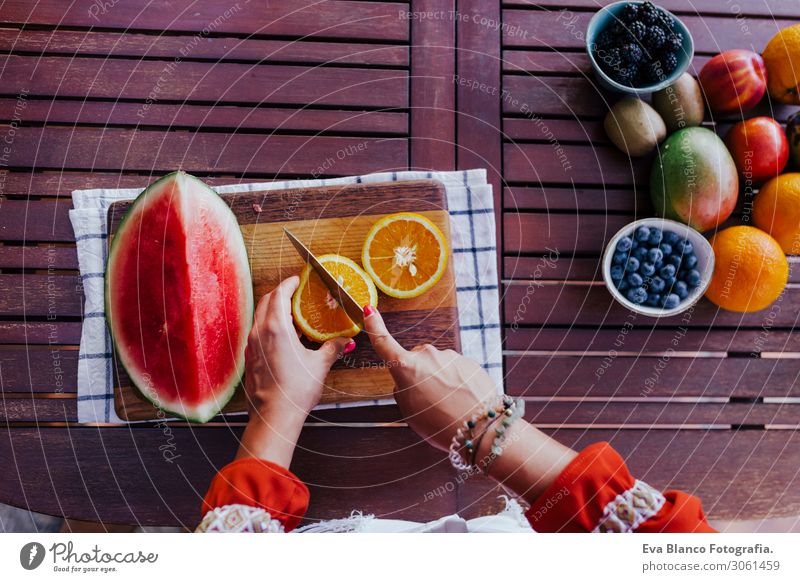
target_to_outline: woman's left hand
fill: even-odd
[[[317,350],[307,349],[300,341],[292,320],[291,299],[299,284],[299,277],[293,276],[282,281],[280,285],[261,299],[256,309],[254,323],[248,339],[246,352],[245,389],[247,395],[250,418],[237,458],[252,457],[265,458],[288,468],[299,433],[308,414],[321,398],[324,382],[334,362],[343,354],[355,349],[355,342],[349,338],[336,338],[325,343]]]

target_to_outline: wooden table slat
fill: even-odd
[[[184,50],[185,56],[182,60],[214,59],[218,61],[228,60],[262,62],[338,64],[402,67],[409,64],[409,50],[407,46],[388,44],[363,44],[356,42],[326,42],[302,40],[270,40],[251,38],[206,37],[201,42],[197,42],[194,35],[158,35],[130,33],[62,30],[22,30],[15,28],[0,28],[0,50],[7,52],[77,56],[84,55],[100,55],[104,57],[135,57],[173,59]]]
[[[75,0],[66,7],[58,0],[42,0],[32,5],[25,0],[11,0],[4,3],[0,22],[19,24],[53,26],[101,27],[105,29],[146,30],[161,34],[166,32],[183,31],[194,33],[198,39],[215,34],[264,35],[368,39],[402,41],[409,38],[408,20],[401,16],[408,10],[407,5],[388,2],[331,1],[311,2],[299,7],[288,3],[247,4],[234,2],[221,6],[215,2],[198,3],[193,0],[156,0],[148,3],[145,9],[136,3],[98,4],[93,0]]]
[[[83,125],[163,127],[173,129],[211,130],[230,129],[238,131],[268,130],[283,133],[297,132],[338,134],[342,133],[407,135],[408,131],[408,114],[403,112],[377,111],[359,111],[249,107],[230,105],[204,105],[152,103],[144,114],[141,103],[96,101],[71,101],[42,99],[28,101],[24,109],[24,118],[27,123],[63,124],[73,126]],[[19,113],[18,99],[0,99],[0,119],[8,123]]]
[[[148,103],[167,100],[185,100],[224,103],[290,104],[306,106],[337,105],[372,107],[408,107],[408,72],[397,70],[240,64],[236,63],[174,62],[146,61],[122,59],[105,60],[92,58],[42,57],[7,55],[0,57],[0,69],[4,95],[13,95],[25,92],[29,95],[113,99],[135,99],[143,102],[142,113],[145,122]]]
[[[78,348],[74,346],[68,348],[56,346],[50,347],[3,346],[0,350],[0,373],[2,377],[1,391],[5,393],[61,393],[68,394],[77,392]]]
[[[686,357],[673,354],[669,357],[643,355],[634,356],[548,355],[507,356],[505,362],[507,392],[516,395],[533,397],[592,398],[672,398],[689,397],[722,398],[799,397],[800,393],[800,361],[797,357],[780,359],[732,357]]]
[[[674,343],[678,338],[681,351],[735,352],[749,354],[755,352],[800,352],[800,334],[793,331],[772,328],[766,334],[764,329],[735,329],[718,328],[704,329],[683,335],[676,329],[652,329],[649,325],[642,329],[633,328],[625,333],[620,325],[600,328],[593,326],[588,328],[578,327],[537,327],[512,329],[510,322],[504,332],[504,348],[512,352],[541,351],[585,351],[609,353],[622,351],[636,353],[644,351],[653,352],[667,352],[675,349]]]
[[[110,170],[122,168],[131,171],[165,173],[180,168],[190,172],[253,172],[290,175],[307,174],[322,175],[347,175],[402,168],[407,166],[408,155],[407,140],[395,138],[332,137],[209,133],[171,132],[108,128],[25,127],[17,129],[14,146],[8,157],[10,166],[34,168],[60,168]]]

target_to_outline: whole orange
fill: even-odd
[[[734,226],[718,232],[710,241],[715,254],[715,263],[711,281],[706,293],[706,297],[721,308],[737,312],[754,312],[763,309],[772,303],[782,292],[788,280],[788,262],[779,244],[768,234],[756,228],[748,226]]]
[[[770,234],[780,245],[786,254],[800,254],[800,173],[786,173],[772,179],[764,185],[756,196],[753,206],[753,219],[755,226]]]
[[[800,104],[800,24],[796,24],[780,31],[768,42],[762,54],[767,69],[768,91],[770,96],[776,101],[787,104]]]

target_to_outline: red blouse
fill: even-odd
[[[707,522],[699,499],[680,491],[667,491],[663,494],[632,477],[620,455],[608,443],[600,442],[587,447],[568,465],[551,486],[527,511],[526,516],[534,530],[543,532],[635,531],[640,532],[714,532]],[[249,458],[235,461],[224,467],[214,478],[203,502],[202,515],[221,506],[239,504],[265,509],[289,531],[297,526],[307,510],[309,499],[309,489],[289,470],[267,461]]]

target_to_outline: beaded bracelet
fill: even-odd
[[[506,415],[495,429],[495,436],[493,440],[490,452],[482,470],[484,473],[488,474],[489,468],[493,460],[497,457],[502,455],[503,451],[503,443],[512,424],[518,419],[524,416],[525,406],[525,401],[520,398],[514,402],[513,406],[506,409],[505,413]]]
[[[464,421],[462,426],[458,428],[451,441],[449,452],[449,458],[452,466],[458,470],[471,470],[475,465],[474,460],[478,447],[484,436],[502,417],[503,421],[514,416],[508,414],[508,410],[515,408],[515,401],[506,395],[496,399],[499,403],[488,405],[482,413],[472,415],[469,420]],[[476,437],[475,430],[479,425],[483,425],[481,431]],[[467,462],[461,453],[462,448],[467,450]]]

